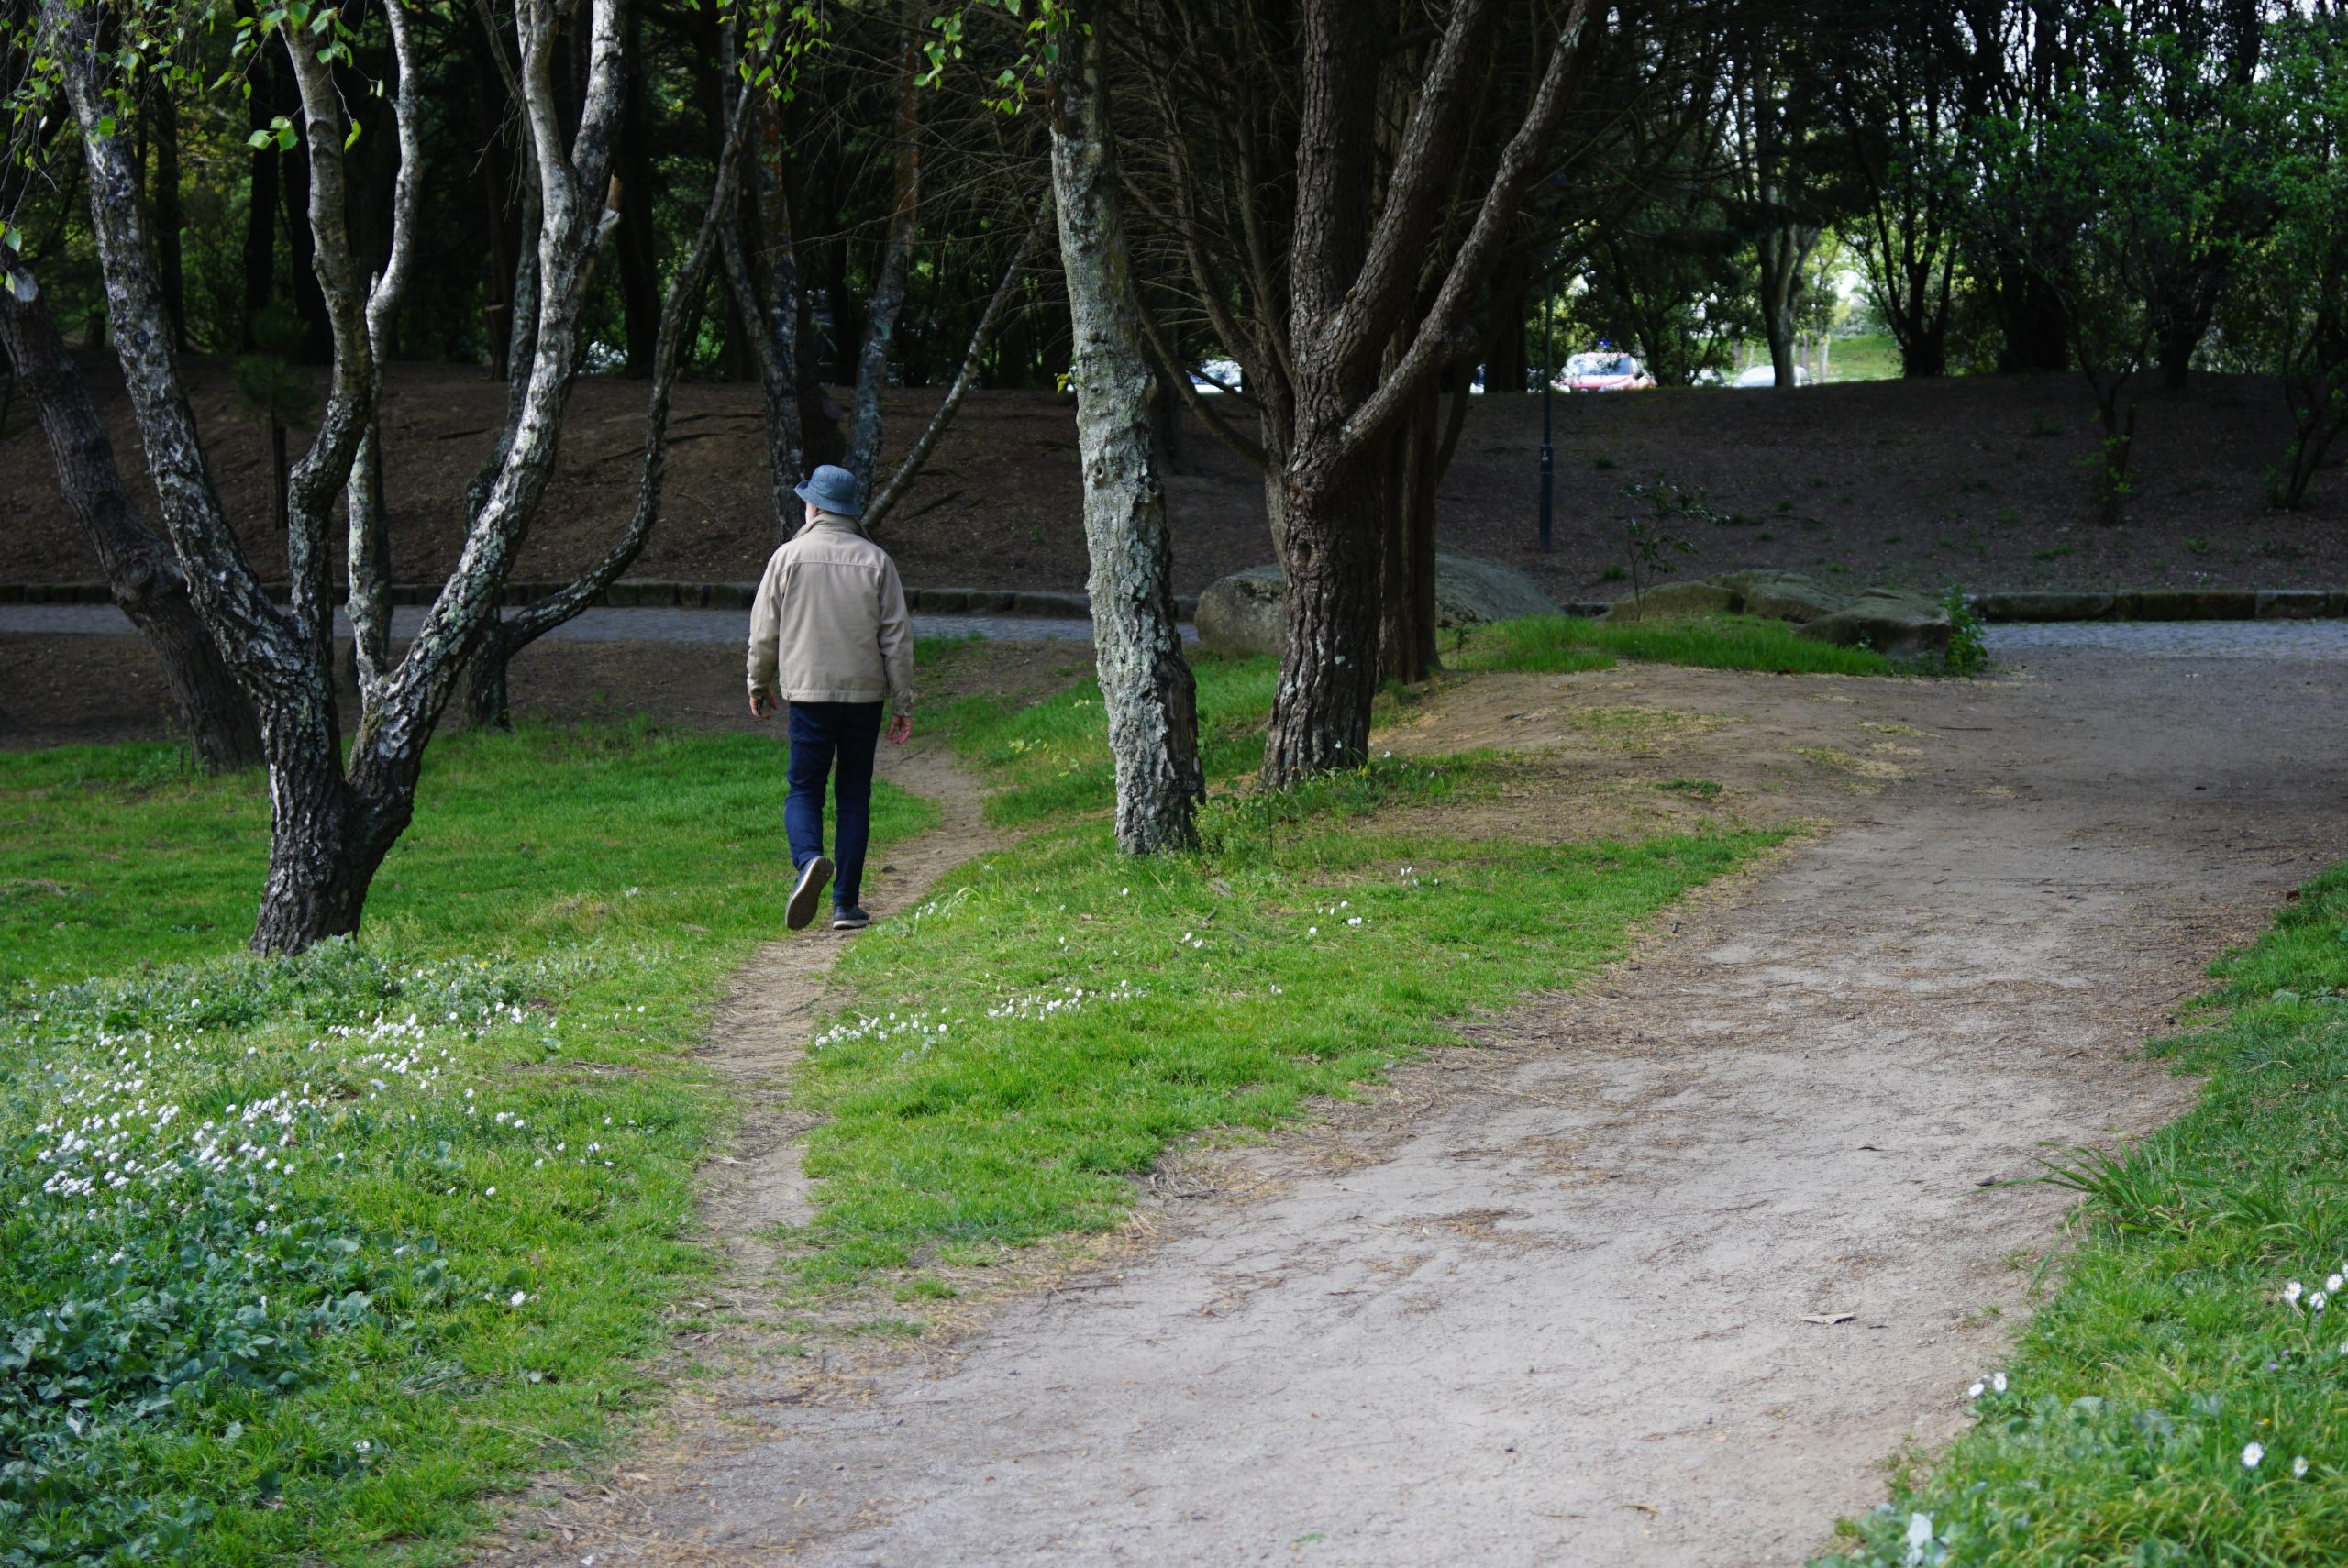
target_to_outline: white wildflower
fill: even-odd
[[[2262,1444],[2254,1441],[2245,1444],[2242,1452],[2241,1463],[2246,1469],[2255,1469],[2263,1460],[2265,1452]]]
[[[2304,1455],[2294,1457],[2291,1467],[2293,1477],[2298,1478],[2305,1477],[2309,1466],[2309,1462]]]

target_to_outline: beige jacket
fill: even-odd
[[[893,560],[848,520],[818,512],[814,521],[773,552],[752,606],[747,680],[751,696],[779,696],[786,701],[872,702],[887,698],[897,715],[912,712],[913,640],[907,603]]]

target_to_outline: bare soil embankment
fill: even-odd
[[[1534,548],[1540,399],[1477,398],[1440,498],[1440,534],[1447,546],[1518,563],[1560,600],[1611,596],[1623,557],[1620,486],[1661,475],[1703,489],[1733,525],[1681,525],[1698,553],[1678,562],[1684,574],[1766,567],[1816,572],[1832,580],[1980,588],[2334,585],[2348,580],[2348,488],[2335,469],[2320,480],[2313,508],[2288,517],[2264,509],[2261,478],[2285,443],[2280,394],[2265,378],[2199,376],[2184,394],[2142,392],[2137,498],[2122,528],[2092,524],[2082,462],[2097,447],[2094,410],[2082,381],[2072,376],[1846,383],[1785,393],[1687,389],[1556,400],[1556,548]],[[1080,590],[1086,574],[1072,411],[1048,392],[975,392],[916,489],[881,534],[914,585]],[[750,386],[695,382],[677,392],[665,520],[635,569],[643,578],[738,581],[755,577],[771,543],[759,396]],[[505,391],[471,366],[393,365],[387,374],[385,426],[396,576],[409,581],[445,572],[460,547],[460,496],[499,428]],[[633,506],[645,385],[590,377],[577,390],[556,481],[515,574],[523,580],[566,576],[600,556]],[[1218,576],[1271,557],[1258,478],[1246,463],[1187,420],[1173,496],[1177,591],[1193,593]],[[0,446],[0,582],[95,580],[97,563],[59,499],[47,448],[20,398]],[[268,527],[266,434],[238,409],[223,360],[194,358],[187,371],[218,481],[261,571],[282,573],[283,550]],[[85,355],[88,378],[127,465],[139,469],[138,445],[109,358]],[[898,389],[884,401],[899,450],[935,406],[936,389]]]

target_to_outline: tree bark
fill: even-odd
[[[55,462],[61,491],[92,542],[117,605],[154,647],[163,665],[178,723],[206,767],[216,772],[255,765],[262,759],[254,712],[223,662],[190,601],[184,578],[168,543],[153,532],[127,492],[107,434],[41,297],[24,302],[9,288],[0,285],[0,344],[34,403]]]
[[[1116,838],[1122,849],[1139,856],[1191,847],[1197,843],[1195,813],[1204,790],[1197,747],[1195,682],[1182,652],[1171,591],[1170,546],[1163,486],[1154,460],[1148,404],[1154,388],[1140,330],[1140,308],[1118,195],[1099,29],[1110,25],[1106,7],[1090,17],[1094,32],[1069,29],[1052,70],[1052,168],[1063,260],[1074,333],[1073,372],[1098,676],[1116,774]]]

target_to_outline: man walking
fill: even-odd
[[[870,923],[858,900],[869,836],[870,790],[885,702],[892,712],[887,734],[898,745],[911,737],[913,643],[906,601],[892,558],[860,532],[861,498],[854,476],[837,466],[822,465],[794,491],[806,504],[805,526],[771,555],[754,602],[748,662],[748,701],[755,716],[768,716],[778,696],[788,704],[789,764],[785,822],[796,878],[787,908],[787,925],[795,932],[811,923],[827,881],[833,886],[834,930],[853,931]],[[835,789],[836,864],[824,854],[824,803],[827,779]]]

